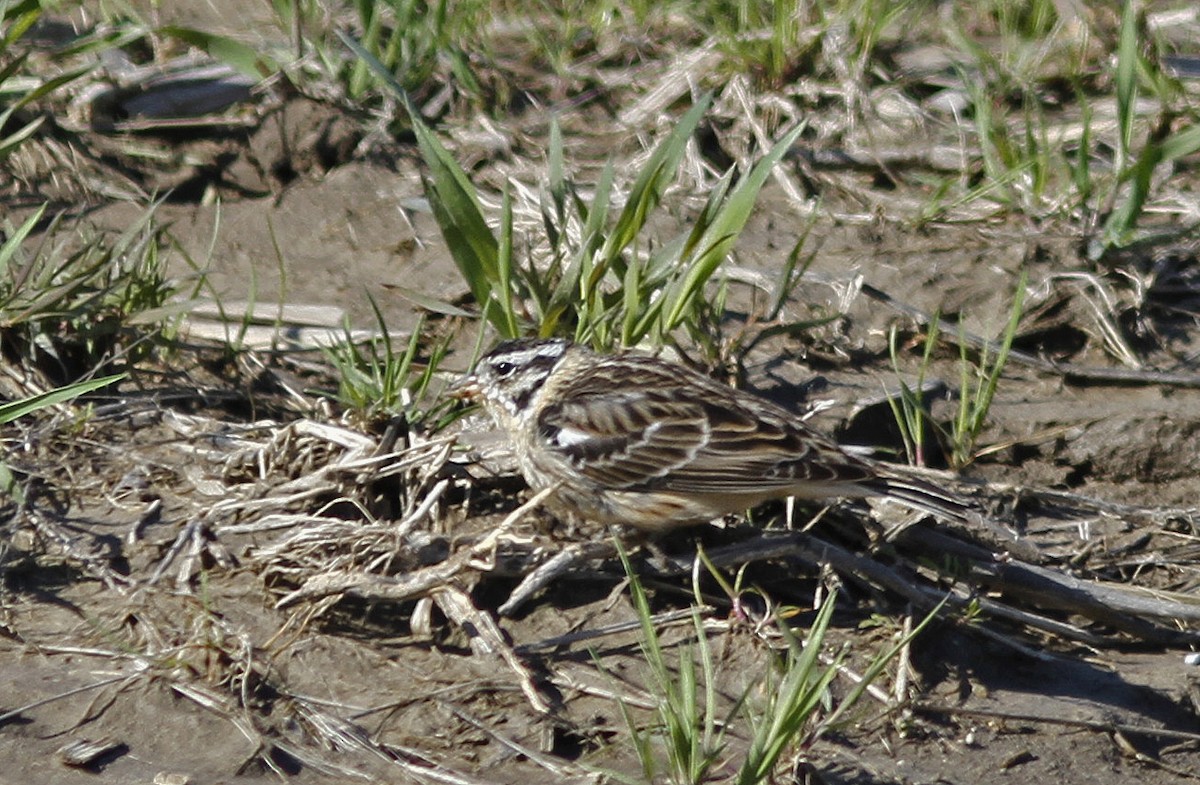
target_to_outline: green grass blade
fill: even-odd
[[[882,674],[889,663],[920,634],[924,631],[939,614],[950,598],[948,594],[914,627],[891,646],[877,655],[852,689],[827,716],[822,719],[819,725],[813,732],[813,739],[819,738],[826,730],[837,725],[841,719],[857,702],[875,680]]]
[[[1079,205],[1085,205],[1089,203],[1094,190],[1091,167],[1093,111],[1082,88],[1076,88],[1075,94],[1079,103],[1081,111],[1081,132],[1078,145],[1077,160],[1071,167],[1072,178],[1078,195]]]
[[[556,212],[556,218],[561,222],[565,216],[564,212],[567,193],[567,185],[565,177],[564,152],[564,143],[561,129],[556,116],[551,121],[547,162],[548,174],[547,172],[548,187]]]
[[[1009,319],[1002,337],[998,351],[990,367],[986,369],[987,376],[983,394],[980,399],[975,426],[977,430],[981,430],[995,395],[996,390],[1007,361],[1021,319],[1024,314],[1023,306],[1028,278],[1027,270],[1022,270],[1014,295],[1014,300],[1010,312]]]
[[[580,199],[576,206],[581,215],[586,216],[579,243],[550,296],[542,321],[541,333],[545,336],[555,333],[561,317],[572,304],[587,304],[595,293],[594,287],[589,289],[583,282],[590,279],[595,255],[605,240],[606,226],[615,167],[609,161],[601,172],[590,207],[583,205]],[[578,327],[584,327],[581,321]]]
[[[378,43],[382,25],[382,14],[375,12],[376,4],[367,0],[355,0],[354,5],[357,18],[363,30],[362,37],[360,42],[365,51],[372,52],[378,51]],[[347,91],[351,97],[360,97],[367,88],[371,67],[368,61],[360,59],[351,70],[347,84]],[[388,74],[392,73],[388,67]]]
[[[43,408],[70,400],[84,394],[109,385],[125,378],[127,374],[122,373],[85,381],[57,388],[37,395],[0,405],[0,424],[5,424]]]
[[[1126,197],[1107,218],[1104,229],[1104,237],[1107,245],[1119,247],[1128,244],[1150,193],[1154,171],[1162,161],[1162,147],[1156,142],[1150,139],[1134,164],[1122,173],[1121,181],[1128,180],[1130,184]]]
[[[277,64],[270,61],[261,50],[242,43],[230,37],[192,28],[170,25],[159,28],[158,33],[180,40],[206,52],[215,59],[252,78],[260,79],[278,70]]]
[[[582,234],[581,249],[590,255],[596,254],[604,244],[611,198],[612,186],[615,174],[615,168],[613,162],[609,160],[602,171],[595,187],[591,206],[585,206],[580,199],[578,206],[580,214],[586,216]]]
[[[803,129],[803,125],[799,125],[787,134],[737,183],[723,206],[713,218],[697,245],[702,248],[679,286],[670,296],[671,301],[664,318],[663,333],[669,332],[680,324],[684,314],[723,261],[734,241],[743,228],[754,206],[758,194],[774,166],[791,147]]]
[[[634,262],[628,266],[623,282],[622,293],[624,317],[621,329],[621,342],[625,347],[636,345],[644,335],[638,318],[649,319],[651,314],[657,314],[659,306],[655,302],[647,309],[642,307],[643,276],[644,268],[642,264]]]
[[[423,121],[403,87],[379,61],[350,36],[339,31],[340,38],[396,96],[407,112],[422,158],[429,170],[426,189],[432,209],[452,257],[471,290],[476,301],[488,314],[499,331],[507,333],[508,325],[501,309],[486,307],[499,283],[499,243],[488,226],[475,190],[466,174]]]
[[[1135,106],[1137,90],[1136,80],[1139,60],[1136,3],[1132,0],[1125,0],[1120,27],[1117,51],[1116,91],[1119,135],[1115,170],[1121,174],[1127,165],[1131,148],[1136,111]]]
[[[404,299],[424,310],[439,314],[461,318],[473,318],[476,314],[446,301],[438,299],[412,288],[391,284],[388,289],[394,292]]]
[[[62,60],[87,55],[97,55],[133,45],[144,44],[151,32],[137,23],[125,21],[114,28],[103,26],[72,40],[67,44],[55,50],[55,58]]]
[[[43,204],[14,232],[6,238],[4,243],[0,247],[0,277],[6,275],[14,255],[21,246],[31,231],[41,220],[48,205]]]
[[[438,222],[453,260],[466,281],[477,303],[482,307],[490,301],[493,289],[499,284],[499,244],[489,228],[472,193],[459,188],[444,169],[434,173],[434,180],[426,180],[426,188],[435,218]],[[500,327],[503,323],[503,315],[495,311],[493,321]]]
[[[35,88],[24,94],[6,109],[0,120],[5,120],[16,110],[51,93],[61,87],[93,71],[96,67],[94,63],[88,63],[65,72],[40,84]]]
[[[497,269],[498,281],[493,293],[499,301],[500,310],[503,318],[502,336],[509,338],[514,338],[521,334],[516,313],[514,293],[512,288],[513,260],[513,214],[510,190],[506,187],[503,193],[502,204],[501,227],[497,258]]]
[[[1165,122],[1160,122],[1159,127],[1151,131],[1142,150],[1133,162],[1132,143],[1135,123],[1139,72],[1156,84],[1161,84],[1161,77],[1142,56],[1139,50],[1138,14],[1136,3],[1126,0],[1123,9],[1117,52],[1116,92],[1119,134],[1115,165],[1117,183],[1112,187],[1128,182],[1129,190],[1123,202],[1116,206],[1105,222],[1104,243],[1108,246],[1127,245],[1150,194],[1154,172],[1161,163],[1189,155],[1200,149],[1200,127],[1194,125],[1170,136]]]
[[[672,179],[688,142],[700,120],[709,108],[713,97],[709,94],[696,103],[683,117],[672,132],[658,147],[643,167],[630,190],[629,196],[610,233],[601,255],[604,260],[612,260],[626,248],[640,232],[649,214],[657,205],[665,189]]]
[[[17,74],[28,59],[29,53],[25,52],[18,55],[6,64],[0,67],[0,87],[2,87],[6,81]],[[9,108],[3,114],[4,117],[11,115],[13,109]]]
[[[477,300],[481,305],[486,302],[490,286],[499,280],[498,264],[499,244],[488,226],[475,190],[466,174],[416,113],[412,111],[410,118],[422,157],[430,172],[427,188],[431,202],[455,261],[471,286]]]
[[[1161,157],[1164,162],[1173,161],[1200,151],[1200,125],[1193,125],[1170,136],[1161,143]]]
[[[698,216],[680,251],[679,258],[685,258],[693,255],[696,247],[704,241],[706,233],[721,213],[735,173],[731,167],[712,187],[704,207]]]
[[[38,20],[42,16],[41,2],[37,0],[25,0],[11,7],[6,3],[0,7],[0,21],[8,22],[8,27],[0,41],[0,51],[5,51],[13,43],[21,38]],[[1,84],[4,79],[0,79]]]

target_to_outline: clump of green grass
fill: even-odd
[[[293,39],[297,68],[290,68],[292,79],[302,86],[319,80],[323,93],[330,85],[342,91],[344,99],[358,107],[379,107],[382,99],[368,65],[358,58],[347,58],[334,32],[349,19],[360,43],[410,94],[427,98],[434,88],[450,83],[456,92],[472,101],[480,99],[482,91],[467,49],[479,57],[487,47],[482,34],[492,9],[485,0],[353,0],[347,4],[327,0],[271,0],[280,27]]]
[[[30,52],[23,49],[22,40],[43,14],[43,3],[38,0],[23,0],[19,2],[0,2],[0,104],[4,107],[0,114],[0,164],[33,137],[48,117],[41,114],[25,119],[21,113],[29,106],[79,79],[94,69],[94,63],[76,64],[47,79],[29,72],[28,63]],[[20,125],[14,130],[8,127],[15,121]],[[64,59],[74,52],[68,51],[59,56]]]
[[[713,780],[718,769],[733,773],[731,779],[740,785],[752,785],[772,781],[787,752],[808,746],[837,726],[904,647],[909,645],[937,613],[940,606],[911,631],[877,653],[859,681],[843,699],[835,702],[828,689],[848,653],[846,646],[821,662],[837,596],[830,596],[817,613],[803,642],[782,620],[788,612],[776,612],[773,628],[787,645],[784,657],[771,656],[759,676],[751,676],[743,692],[724,713],[719,706],[716,687],[717,669],[698,610],[693,609],[694,644],[680,646],[676,666],[670,664],[655,626],[647,596],[623,549],[620,555],[629,580],[631,598],[642,631],[640,646],[650,674],[648,689],[656,701],[655,722],[645,730],[639,727],[627,705],[620,705],[646,782],[666,780],[677,785],[690,785]],[[735,591],[710,563],[705,564],[727,591]],[[734,736],[748,740],[744,750],[733,752]]]
[[[396,347],[383,315],[375,300],[370,298],[378,328],[377,335],[365,341],[355,339],[347,328],[343,340],[324,350],[327,359],[338,373],[338,401],[361,418],[368,420],[404,413],[411,423],[430,422],[437,428],[451,402],[445,401],[429,406],[426,398],[448,348],[447,340],[433,342],[428,357],[422,359],[418,355],[428,341],[423,319],[416,326],[402,352]]]
[[[899,396],[889,401],[904,443],[906,455],[911,464],[925,466],[927,423],[941,437],[951,468],[960,470],[976,458],[978,441],[988,421],[989,413],[1012,346],[1023,311],[1027,274],[1023,271],[1018,281],[1009,313],[1009,319],[993,353],[988,342],[980,349],[977,359],[972,360],[970,347],[961,334],[958,339],[960,384],[957,407],[954,418],[947,426],[932,419],[921,398],[924,380],[935,348],[940,338],[939,317],[935,316],[928,324],[916,388],[911,388],[901,380]],[[899,364],[896,346],[896,332],[893,328],[889,338],[889,346],[893,367],[899,377]]]
[[[1027,277],[1023,270],[1017,285],[1007,324],[994,354],[989,351],[989,343],[980,348],[977,362],[971,363],[967,343],[960,335],[959,345],[960,390],[958,409],[950,431],[950,462],[952,467],[961,468],[974,460],[979,437],[983,431],[1022,316]]]
[[[563,176],[561,137],[551,136],[548,202],[542,205],[551,257],[545,262],[515,262],[511,209],[507,196],[502,211],[500,237],[493,243],[471,190],[454,188],[460,175],[448,169],[449,158],[425,144],[425,157],[431,168],[430,195],[445,238],[470,236],[451,247],[460,270],[499,333],[509,337],[529,332],[544,336],[563,334],[601,349],[642,344],[661,345],[679,328],[696,333],[704,332],[705,293],[746,221],[755,197],[770,170],[794,140],[796,132],[789,134],[735,185],[731,172],[716,185],[690,232],[648,251],[640,250],[646,225],[670,183],[687,144],[708,105],[705,99],[688,112],[648,159],[630,187],[623,207],[610,223],[614,171],[611,163],[602,173],[589,203],[582,198],[576,186]],[[566,230],[573,224],[582,227],[576,236]]]
[[[1127,245],[1137,237],[1137,225],[1152,194],[1154,175],[1159,168],[1200,150],[1200,125],[1194,122],[1182,128],[1174,128],[1176,98],[1183,93],[1178,82],[1165,74],[1157,62],[1142,54],[1143,36],[1138,23],[1138,5],[1131,0],[1125,0],[1117,48],[1116,86],[1118,131],[1114,163],[1115,176],[1101,200],[1101,209],[1107,213],[1099,240],[1088,252],[1099,258],[1110,250]],[[1161,104],[1159,117],[1152,123],[1140,149],[1135,148],[1134,138],[1137,122],[1136,107],[1141,85],[1147,86]],[[1078,173],[1084,188],[1094,192],[1087,170]]]
[[[917,466],[927,466],[926,438],[928,417],[923,398],[924,382],[933,351],[937,344],[937,324],[939,317],[935,313],[925,340],[915,388],[911,387],[901,378],[897,344],[898,331],[894,326],[889,332],[889,354],[893,369],[899,382],[899,394],[894,397],[889,397],[888,401],[900,432],[908,463]]]
[[[637,173],[620,211],[610,220],[615,174],[612,163],[604,168],[589,202],[565,175],[561,134],[551,132],[547,196],[542,205],[548,261],[522,260],[513,232],[512,200],[507,190],[503,195],[498,236],[489,226],[481,203],[471,180],[409,104],[403,88],[362,48],[347,40],[395,92],[408,109],[420,150],[429,172],[425,190],[450,253],[485,317],[504,338],[527,334],[567,336],[603,349],[641,344],[662,345],[679,329],[704,332],[705,293],[750,215],[756,197],[771,169],[796,140],[800,127],[786,134],[752,169],[736,179],[732,170],[718,181],[691,229],[651,250],[641,250],[647,223],[672,181],[687,144],[710,103],[706,97],[688,111]]]
[[[710,20],[705,33],[718,43],[724,58],[722,71],[747,74],[765,91],[785,89],[800,76],[824,78],[830,76],[842,83],[862,87],[870,81],[870,66],[876,62],[878,45],[900,21],[913,14],[919,4],[884,0],[829,0],[817,3],[782,0],[767,2],[760,0],[716,0],[700,10],[693,4],[687,4],[683,13],[694,20]],[[848,110],[857,112],[862,106],[847,92]]]
[[[43,222],[44,207],[31,214],[19,227],[11,228],[0,248],[0,343],[10,360],[20,360],[47,373],[58,383],[67,383],[119,359],[135,363],[154,347],[153,337],[169,327],[174,310],[166,304],[176,287],[166,276],[163,233],[154,220],[154,205],[121,234],[114,238],[64,230],[57,218],[50,221],[33,251],[27,248],[30,233]]]
[[[812,25],[813,20],[805,13],[801,3],[791,0],[773,3],[763,3],[756,0],[736,0],[726,12],[712,15],[714,30],[727,59],[734,68],[754,73],[765,84],[774,86],[782,83],[803,63],[814,59],[820,48],[820,38],[815,35],[801,37],[802,26]]]
[[[677,667],[674,671],[669,665],[654,623],[647,596],[624,551],[618,543],[619,553],[629,581],[631,599],[642,631],[640,646],[650,674],[649,690],[656,700],[656,726],[646,731],[640,730],[628,707],[622,702],[620,706],[647,783],[657,781],[660,750],[667,760],[666,775],[670,782],[682,785],[704,782],[723,754],[725,731],[740,705],[740,700],[719,722],[715,688],[716,676],[713,657],[699,612],[693,607],[692,618],[702,672],[698,674],[692,645],[680,646]]]
[[[1084,86],[1092,77],[1087,68],[1104,68],[1106,63],[1089,64],[1085,38],[1067,32],[1052,3],[1041,0],[1029,4],[989,3],[981,15],[973,8],[971,20],[988,19],[996,41],[966,32],[953,14],[945,31],[954,48],[962,55],[959,71],[970,98],[970,111],[981,161],[981,180],[956,189],[949,178],[935,187],[920,222],[940,217],[953,209],[975,201],[995,203],[995,212],[1016,212],[1038,220],[1051,217],[1079,222],[1088,242],[1086,254],[1095,261],[1147,234],[1140,226],[1147,206],[1160,186],[1162,169],[1200,150],[1200,125],[1182,120],[1196,116],[1180,83],[1160,66],[1156,45],[1138,17],[1138,3],[1125,0],[1115,43],[1116,67],[1113,77],[1117,132],[1110,136],[1098,133],[1089,89]],[[1069,138],[1063,118],[1049,120],[1045,86],[1055,79],[1074,86],[1074,96],[1082,112],[1078,134]],[[1154,116],[1139,115],[1139,98],[1144,94],[1153,97],[1158,107]],[[1006,107],[1019,104],[1016,113]]]
[[[946,37],[969,108],[967,116],[975,135],[963,153],[978,156],[978,165],[939,180],[917,223],[941,218],[970,204],[973,218],[1017,213],[1039,220],[1050,218],[1070,219],[1078,204],[1072,197],[1071,160],[1046,106],[1047,85],[1059,79],[1074,79],[1086,58],[1080,38],[1065,30],[1053,4],[1044,0],[1028,3],[984,2],[964,13],[949,9],[942,17],[942,34]]]
[[[176,290],[165,274],[165,260],[160,255],[165,241],[154,220],[154,205],[116,239],[64,228],[57,217],[43,225],[45,206],[30,214],[19,226],[5,226],[5,240],[0,245],[0,355],[4,362],[20,366],[31,389],[45,389],[47,379],[56,389],[33,393],[0,406],[0,425],[113,383],[125,377],[125,373],[111,374],[114,368],[131,366],[157,349],[179,309],[166,303]],[[0,459],[0,496],[21,501],[24,495],[9,466]],[[42,235],[35,244],[29,238],[39,228]]]

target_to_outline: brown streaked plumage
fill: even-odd
[[[845,452],[832,440],[806,427],[792,412],[754,395],[735,389],[679,365],[633,353],[603,355],[559,338],[504,341],[481,359],[474,374],[456,387],[457,396],[477,399],[512,440],[523,476],[536,491],[558,484],[547,503],[555,511],[603,523],[620,523],[655,532],[708,521],[773,499],[887,496],[926,512],[963,519],[964,505],[932,484]]]

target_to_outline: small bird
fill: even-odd
[[[932,484],[843,450],[837,443],[805,426],[793,412],[748,392],[737,390],[683,366],[635,353],[604,355],[564,339],[521,339],[502,342],[481,359],[472,375],[457,384],[450,394],[480,402],[499,427],[510,435],[522,474],[535,492],[554,487],[545,503],[554,512],[606,524],[625,524],[654,534],[706,522],[780,498],[887,497],[928,513],[962,520],[968,516],[963,502]]]

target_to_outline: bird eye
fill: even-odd
[[[510,375],[516,370],[516,365],[510,362],[498,362],[493,367],[497,376],[502,378]]]

